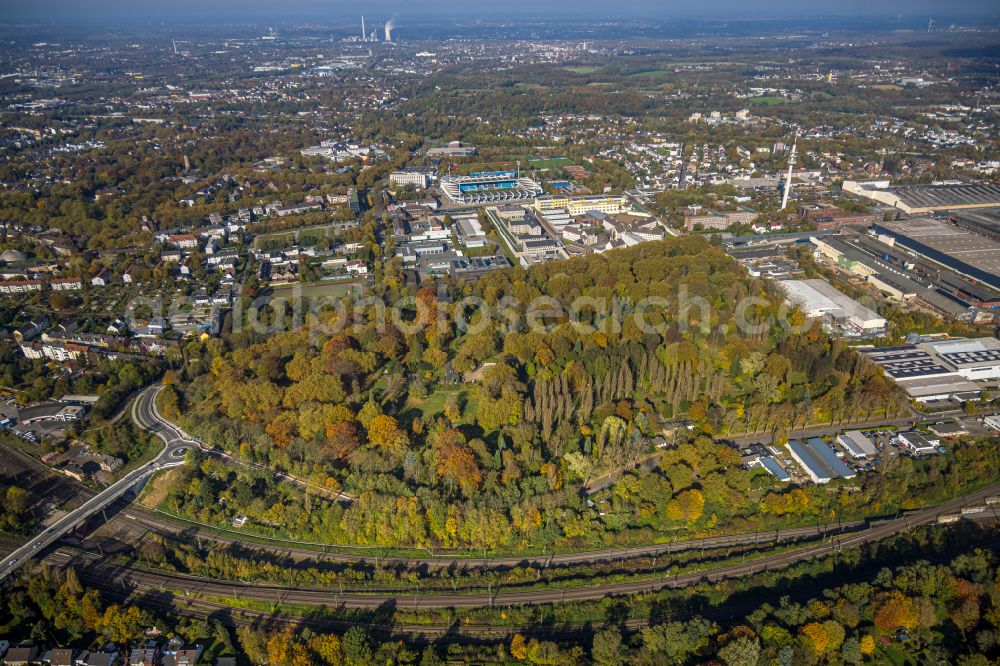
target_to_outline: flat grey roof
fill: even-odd
[[[946,221],[926,218],[915,219],[879,223],[876,227],[881,227],[899,237],[903,245],[920,252],[906,243],[908,239],[946,256],[960,264],[951,267],[963,272],[961,263],[994,276],[1000,275],[1000,243],[966,230]],[[937,257],[928,255],[932,260]]]
[[[874,457],[878,453],[877,449],[869,438],[860,431],[849,431],[838,435],[837,439],[839,443],[846,448],[851,455],[857,458],[862,457]]]
[[[947,208],[951,206],[986,205],[993,203],[1000,206],[1000,187],[990,184],[963,184],[959,185],[923,185],[893,186],[885,189],[896,195],[902,203],[911,208]]]
[[[965,209],[954,213],[955,217],[969,221],[988,229],[993,228],[1000,232],[1000,208],[986,208],[984,209]]]

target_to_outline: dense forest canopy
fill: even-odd
[[[340,542],[382,545],[515,548],[534,543],[574,543],[707,528],[767,513],[775,517],[809,510],[805,492],[773,489],[766,475],[741,469],[737,450],[711,440],[711,436],[756,431],[780,441],[790,427],[851,418],[896,416],[907,403],[879,370],[814,327],[799,333],[782,324],[781,298],[760,281],[745,277],[731,259],[702,239],[689,236],[565,262],[500,272],[437,291],[423,287],[408,301],[413,319],[401,330],[368,306],[340,313],[354,325],[289,330],[267,337],[243,330],[203,346],[189,345],[183,377],[170,373],[162,409],[209,442],[253,460],[294,471],[311,482],[304,505],[281,486],[262,493],[262,481],[207,459],[185,470],[168,503],[171,510],[209,521],[226,519],[226,499],[258,525]],[[602,517],[581,491],[594,478],[629,467],[651,451],[664,423],[693,421],[695,428],[670,445],[653,472],[628,476],[597,498],[616,509]],[[565,314],[580,297],[591,303],[612,303],[627,316],[599,317],[600,306],[579,311],[587,326],[574,325]],[[749,336],[736,325],[738,303],[752,295],[753,322],[771,322]],[[525,314],[542,297],[565,313],[528,327]],[[455,325],[448,308],[462,299],[473,304],[470,330]],[[667,306],[647,309],[640,321],[632,315],[637,305],[652,296]],[[347,507],[329,500],[341,489],[355,499]],[[402,298],[404,288],[386,288],[385,301]],[[859,510],[859,499],[845,499],[842,510]],[[680,308],[682,298],[709,306]],[[784,318],[802,321],[798,312]]]

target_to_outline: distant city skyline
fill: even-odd
[[[888,0],[881,2],[862,0],[845,0],[835,3],[812,0],[766,0],[750,3],[733,0],[708,0],[698,3],[665,2],[661,0],[623,0],[612,5],[594,0],[552,0],[541,4],[524,0],[513,0],[500,7],[492,6],[484,7],[457,0],[433,0],[421,4],[418,12],[413,4],[392,0],[371,0],[360,7],[320,0],[288,0],[277,5],[266,0],[247,0],[237,3],[227,0],[183,0],[150,6],[148,2],[131,2],[127,0],[94,0],[83,3],[72,0],[46,0],[39,2],[0,0],[4,20],[46,23],[64,23],[72,21],[111,23],[118,21],[156,20],[161,21],[198,19],[259,20],[337,20],[364,13],[375,21],[393,14],[416,19],[440,16],[493,19],[500,17],[537,16],[595,18],[729,18],[829,16],[843,17],[847,16],[868,17],[901,15],[912,18],[938,15],[944,17],[985,17],[1000,16],[996,3],[986,0]]]

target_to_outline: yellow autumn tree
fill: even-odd
[[[666,509],[668,517],[672,520],[683,520],[692,523],[696,521],[702,516],[704,509],[704,497],[701,491],[697,489],[690,489],[681,492],[672,499],[668,504]]]
[[[400,429],[394,417],[380,414],[372,419],[368,427],[368,437],[371,442],[396,455],[403,455],[408,447],[408,439],[405,432]]]
[[[273,666],[310,666],[313,662],[306,647],[296,640],[290,629],[283,633],[275,634],[268,639],[267,650],[269,663]]]
[[[343,663],[343,651],[341,641],[338,636],[331,634],[322,634],[310,638],[308,642],[308,646],[311,651],[325,663],[334,666],[338,666]]]
[[[106,608],[100,623],[101,631],[109,641],[117,643],[125,643],[140,635],[144,619],[141,611],[135,606],[128,606],[123,609],[117,603]]]
[[[879,596],[876,602],[876,609],[874,615],[874,620],[877,628],[882,631],[892,631],[900,627],[913,628],[918,622],[918,617],[911,599],[897,590],[893,590]]]
[[[808,624],[801,628],[800,632],[808,641],[817,657],[823,655],[826,651],[829,645],[829,637],[823,625],[819,623],[814,622]]]
[[[528,644],[524,637],[520,634],[516,633],[511,640],[510,651],[511,656],[519,660],[525,660],[528,655]]]

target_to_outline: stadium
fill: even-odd
[[[446,176],[441,178],[441,189],[450,201],[457,204],[492,204],[533,199],[543,192],[539,184],[526,177],[519,177],[518,173],[513,171],[475,173],[464,176]]]

